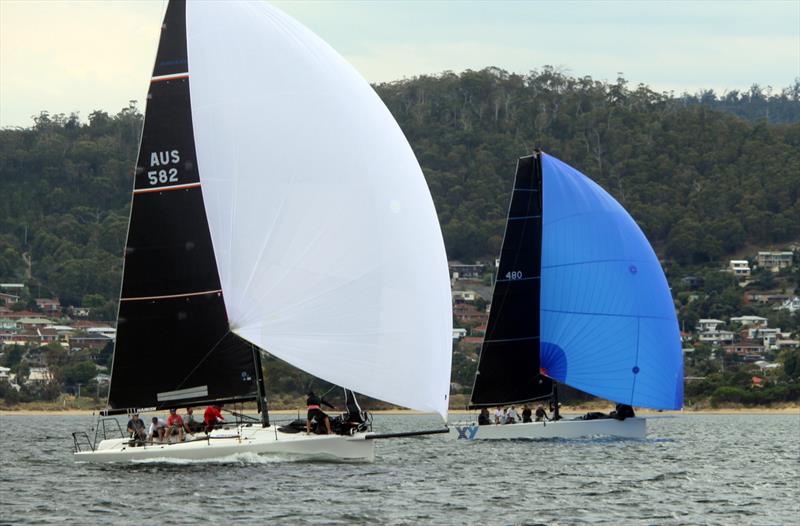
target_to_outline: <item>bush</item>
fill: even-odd
[[[716,407],[723,403],[747,403],[750,394],[745,390],[738,387],[723,386],[717,388],[712,394],[710,400],[712,407]]]

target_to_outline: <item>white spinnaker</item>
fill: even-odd
[[[258,2],[196,2],[187,2],[188,57],[194,133],[203,195],[230,322],[234,332],[274,355],[318,377],[372,397],[419,410],[434,411],[446,418],[451,363],[452,319],[448,269],[441,231],[429,191],[411,148],[389,111],[366,81],[342,57],[309,30],[274,7]]]

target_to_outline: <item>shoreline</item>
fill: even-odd
[[[662,411],[646,409],[636,410],[636,414],[649,416],[658,415],[678,416],[685,415],[709,415],[742,414],[789,415],[795,415],[800,416],[800,406],[770,407],[733,407],[694,409],[688,409],[673,411]],[[0,417],[15,416],[96,416],[99,410],[83,409],[57,409],[47,408],[43,409],[27,408],[8,408],[0,409]],[[562,407],[561,412],[565,415],[579,415],[591,411],[609,412],[614,407]],[[369,412],[376,415],[433,415],[435,414],[406,409],[377,409]],[[299,413],[301,418],[305,415],[305,409],[280,409],[270,411],[270,415],[295,415]],[[477,411],[471,411],[452,409],[448,413],[454,415],[477,414]],[[244,410],[248,413],[255,412],[251,410]],[[331,411],[332,415],[337,411]]]

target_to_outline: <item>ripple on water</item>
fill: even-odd
[[[617,524],[796,524],[800,466],[800,418],[796,415],[693,415],[681,418],[651,420],[646,440],[594,439],[458,443],[438,437],[381,441],[374,464],[321,463],[275,456],[240,455],[209,461],[162,461],[120,465],[75,464],[71,458],[71,431],[92,426],[91,417],[3,417],[0,456],[0,523],[27,524],[142,524],[142,519],[163,512],[166,525],[221,520],[243,524],[270,522],[299,524]],[[378,416],[375,424],[385,431],[418,429],[437,424],[433,417],[405,416]],[[168,514],[177,504],[181,514]]]

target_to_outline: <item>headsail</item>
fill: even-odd
[[[668,285],[657,257],[640,228],[623,207],[598,185],[575,169],[553,157],[542,153],[543,193],[542,262],[541,277],[541,352],[542,366],[550,377],[593,395],[630,405],[666,409],[679,409],[683,402],[683,364],[677,320]]]
[[[540,289],[541,234],[541,174],[537,156],[519,158],[492,299],[489,319],[469,407],[501,405],[527,401],[551,395],[552,382],[540,375],[538,298]]]
[[[200,187],[202,166],[198,166],[193,136],[186,51],[184,1],[170,2],[166,13],[148,97],[144,126],[135,176],[131,214],[125,252],[124,272],[109,400],[111,409],[146,407],[173,407],[213,400],[249,400],[257,397],[254,359],[250,344],[230,332]]]
[[[447,264],[440,227],[423,174],[401,130],[371,87],[331,48],[303,26],[271,6],[258,2],[189,2],[187,21],[193,127],[203,182],[202,190],[228,315],[234,332],[274,355],[325,380],[392,403],[446,415],[449,389],[452,315]]]

